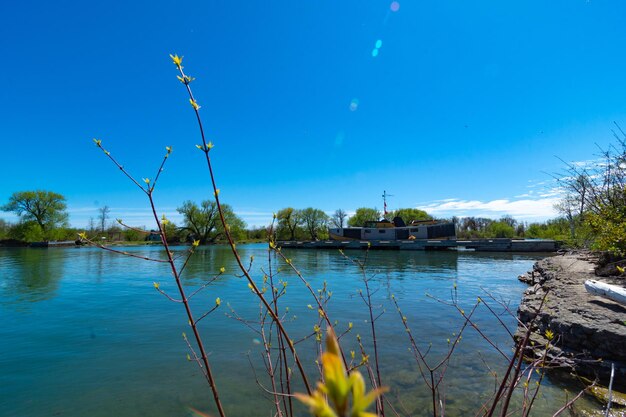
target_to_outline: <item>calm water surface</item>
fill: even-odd
[[[210,394],[195,364],[185,360],[188,350],[180,334],[188,329],[181,305],[168,300],[154,290],[153,282],[160,282],[162,289],[174,295],[175,289],[165,265],[132,259],[93,248],[50,249],[0,249],[0,416],[190,416],[190,407],[212,412]],[[396,296],[420,345],[426,349],[430,343],[433,360],[447,350],[447,342],[461,325],[459,312],[431,298],[436,297],[449,301],[456,283],[459,302],[468,312],[478,297],[489,293],[509,303],[514,312],[525,287],[515,277],[531,268],[538,255],[460,253],[452,252],[384,252],[370,252],[368,262],[377,314],[383,313],[377,321],[384,383],[392,387],[390,397],[402,414],[428,416],[429,398],[408,348],[407,338],[395,309],[389,303],[390,293]],[[255,382],[250,362],[262,374],[257,333],[231,317],[231,309],[243,320],[257,320],[260,308],[243,279],[236,277],[234,259],[226,247],[200,248],[186,269],[184,284],[192,291],[224,266],[227,272],[194,300],[197,311],[213,307],[217,296],[223,301],[220,308],[201,322],[225,408],[231,416],[271,415],[271,406]],[[348,349],[353,349],[357,333],[370,342],[368,316],[358,292],[363,286],[361,273],[335,251],[285,251],[316,289],[326,282],[333,293],[327,310],[341,331],[354,322],[354,329],[341,340]],[[503,367],[499,356],[473,331],[467,331],[454,357],[446,380],[447,416],[472,415],[494,386],[485,362],[495,370]],[[295,275],[284,269],[277,277],[288,282],[287,294],[280,302],[289,309],[287,326],[294,338],[309,334],[317,319],[317,312],[306,307],[313,302]],[[565,400],[562,383],[547,381],[534,415],[551,415]],[[510,337],[485,308],[479,308],[476,317],[482,328],[502,349],[510,351]],[[267,267],[268,255],[264,245],[240,245],[243,258],[256,257],[251,270],[260,281]],[[309,365],[315,357],[315,342],[310,339],[297,345]],[[159,247],[135,247],[127,249],[138,255],[159,257]],[[512,329],[515,320],[505,314],[501,317]],[[362,256],[363,252],[352,252],[350,256]],[[311,366],[311,380],[316,376]]]

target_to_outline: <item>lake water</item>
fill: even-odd
[[[159,282],[163,290],[175,296],[175,289],[166,265],[124,257],[95,248],[0,249],[0,416],[152,416],[190,416],[190,407],[212,413],[211,394],[196,365],[186,360],[188,350],[180,334],[189,331],[181,304],[171,302],[154,289],[153,282]],[[456,283],[459,303],[468,312],[478,298],[489,293],[507,303],[514,312],[525,287],[516,277],[529,269],[541,255],[372,251],[367,263],[374,294],[375,314],[382,314],[377,322],[383,383],[392,387],[388,396],[402,415],[429,416],[429,395],[420,379],[399,316],[388,300],[391,293],[397,298],[421,347],[430,349],[433,360],[447,350],[447,339],[453,339],[461,324],[459,312],[431,297],[449,301]],[[221,307],[200,323],[225,409],[230,416],[271,416],[271,405],[254,380],[253,365],[262,379],[259,336],[241,320],[258,320],[259,305],[242,278],[235,277],[235,262],[227,247],[215,246],[198,249],[185,271],[184,284],[191,291],[225,266],[227,272],[193,300],[196,311],[213,308],[217,296],[223,301]],[[325,280],[333,293],[327,309],[332,320],[338,320],[338,332],[353,322],[353,330],[341,339],[347,350],[354,349],[357,333],[368,345],[370,340],[367,310],[357,292],[364,287],[360,271],[334,251],[285,251],[315,289],[321,288]],[[451,416],[473,415],[495,385],[486,364],[498,372],[504,365],[499,355],[471,329],[465,332],[446,377],[447,414]],[[286,268],[276,277],[289,282],[280,306],[289,308],[287,327],[295,339],[310,333],[319,316],[306,305],[315,304],[297,277]],[[566,401],[563,382],[546,381],[533,416],[550,415]],[[481,327],[504,351],[511,352],[511,339],[491,313],[481,306],[475,315]],[[266,245],[240,245],[243,259],[256,256],[251,271],[260,282],[269,265]],[[312,338],[297,345],[309,367],[310,379],[315,380],[315,342]],[[134,247],[127,250],[141,256],[159,257],[159,247]],[[500,318],[513,329],[515,320],[504,313]],[[239,321],[227,316],[231,309],[240,317]],[[349,256],[363,256],[364,252],[350,252]],[[570,387],[569,398],[577,387]],[[188,248],[174,248],[177,253]]]

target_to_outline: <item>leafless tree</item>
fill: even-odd
[[[334,227],[339,228],[343,228],[345,222],[347,218],[347,214],[344,210],[340,209],[337,209],[333,214],[331,217],[331,222]]]
[[[604,150],[600,150],[599,159],[583,163],[567,163],[565,172],[555,176],[566,193],[563,204],[558,207],[565,214],[573,210],[572,215],[582,216],[588,211],[598,214],[603,207],[618,208],[625,204],[623,191],[626,186],[626,133],[616,124],[621,136],[614,131],[613,133],[617,143]]]
[[[106,224],[106,222],[109,217],[110,209],[108,205],[106,205],[98,209],[98,222],[100,226],[100,230],[103,234],[105,232]]]

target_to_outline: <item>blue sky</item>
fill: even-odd
[[[626,125],[624,1],[398,1],[392,6],[392,1],[207,1],[52,2],[26,1],[0,4],[0,34],[4,63],[0,68],[0,143],[2,147],[0,202],[5,203],[12,192],[33,189],[53,190],[66,196],[72,225],[84,227],[99,206],[110,205],[112,217],[149,226],[146,199],[98,152],[91,139],[98,138],[138,178],[153,177],[167,145],[175,148],[155,196],[160,208],[176,221],[175,208],[188,199],[198,201],[211,196],[205,165],[195,145],[199,140],[193,114],[168,54],[184,55],[185,70],[198,79],[192,84],[207,128],[221,195],[250,225],[264,225],[279,208],[314,206],[330,213],[339,207],[349,212],[364,205],[382,208],[382,190],[392,194],[389,207],[423,207],[437,216],[510,214],[527,220],[551,218],[556,197],[550,175],[564,168],[561,161],[591,160],[599,147],[609,146],[613,121]],[[0,218],[16,220],[10,213],[0,213]]]

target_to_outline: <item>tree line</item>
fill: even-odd
[[[361,227],[368,222],[381,220],[384,216],[378,209],[365,207],[357,208],[353,216],[349,216],[344,209],[336,209],[330,217],[324,211],[311,207],[303,209],[295,209],[291,207],[280,209],[276,214],[276,226],[274,232],[277,240],[318,240],[328,238],[328,228]],[[406,224],[414,220],[432,220],[431,216],[424,211],[412,208],[404,208],[387,213],[386,218],[401,217]]]
[[[15,213],[19,219],[17,223],[10,223],[0,218],[0,240],[11,240],[21,242],[26,242],[76,240],[79,232],[85,231],[98,239],[125,241],[160,240],[157,235],[144,227],[125,227],[121,220],[110,221],[110,208],[106,205],[98,209],[97,219],[91,218],[86,228],[74,228],[69,226],[66,199],[63,195],[51,191],[38,190],[17,192],[11,195],[8,202],[0,207],[2,211]],[[168,241],[173,243],[199,240],[201,244],[214,243],[224,239],[224,232],[215,201],[205,200],[199,204],[187,200],[176,210],[184,217],[180,226],[170,221],[165,222],[165,229]],[[224,216],[235,239],[240,240],[249,238],[245,223],[228,204],[222,204]]]
[[[541,222],[527,222],[519,221],[510,216],[506,215],[496,220],[495,219],[480,217],[454,217],[448,220],[455,223],[457,238],[462,239],[499,238],[532,238],[551,239],[563,241],[568,240],[568,225],[566,220],[562,218],[557,218]]]
[[[542,238],[560,240],[571,246],[586,247],[608,252],[617,256],[626,256],[626,134],[618,128],[622,136],[615,135],[617,142],[601,153],[600,158],[588,164],[566,164],[564,172],[554,175],[564,190],[564,196],[556,207],[562,216],[544,222],[528,223],[519,221],[510,216],[504,216],[497,220],[480,217],[454,217],[447,220],[455,223],[458,238]],[[0,219],[0,239],[11,239],[28,242],[47,240],[73,240],[81,230],[69,227],[65,196],[54,192],[38,190],[13,193],[0,210],[15,213],[20,219],[14,224]],[[337,228],[363,226],[366,222],[380,220],[384,214],[375,208],[361,207],[350,217],[342,208],[329,215],[317,208],[296,209],[288,207],[277,211],[272,232],[277,240],[316,240],[328,238],[328,228]],[[184,218],[179,226],[169,222],[166,229],[169,241],[176,242],[199,240],[202,244],[220,242],[225,235],[214,201],[206,200],[199,203],[185,201],[177,210]],[[90,233],[98,233],[114,240],[143,240],[142,231],[135,229],[123,229],[120,225],[108,223],[109,207],[105,206],[98,210],[98,219],[91,219],[87,228]],[[269,231],[266,227],[247,228],[245,222],[227,205],[223,205],[226,220],[235,240],[265,240]],[[412,208],[402,208],[386,214],[389,220],[399,216],[407,224],[414,220],[430,220],[434,218],[424,211]]]
[[[106,205],[98,209],[98,217],[90,219],[86,229],[69,227],[66,200],[63,195],[51,191],[37,190],[13,193],[6,205],[0,206],[0,210],[15,213],[19,218],[19,222],[12,224],[0,218],[0,239],[10,239],[27,242],[51,240],[74,240],[79,232],[86,230],[90,235],[109,240],[124,241],[158,240],[157,235],[151,235],[149,229],[135,228],[125,228],[121,222],[110,221],[110,208]],[[278,240],[294,240],[298,239],[315,240],[328,238],[328,228],[342,228],[346,226],[362,226],[369,221],[379,221],[383,214],[375,208],[361,207],[350,217],[344,209],[338,209],[330,216],[320,209],[309,207],[301,210],[288,207],[276,212],[276,224],[273,231]],[[176,210],[184,218],[179,226],[169,220],[166,225],[166,233],[169,243],[186,242],[198,240],[203,245],[222,241],[225,236],[215,201],[206,199],[199,204],[192,201],[186,201]],[[265,227],[247,228],[246,224],[233,210],[231,206],[222,204],[225,219],[235,240],[266,240],[269,230]],[[428,220],[433,218],[421,209],[405,208],[388,213],[387,218],[401,217],[407,224],[413,220]]]
[[[39,190],[13,193],[6,205],[0,207],[3,211],[11,211],[18,215],[20,220],[13,225],[0,218],[0,238],[28,242],[50,240],[74,240],[79,232],[85,230],[69,227],[65,196],[54,192]],[[398,216],[408,225],[411,221],[432,220],[432,216],[422,210],[411,208],[401,208],[388,213],[384,217],[382,212],[375,208],[361,207],[350,217],[344,209],[337,209],[329,216],[323,210],[311,207],[300,209],[288,207],[276,212],[276,222],[272,231],[276,240],[318,240],[328,238],[328,228],[360,227],[371,221],[377,221],[385,217],[390,220]],[[544,238],[567,240],[571,237],[571,224],[566,216],[541,223],[523,223],[507,215],[498,220],[479,217],[468,217],[444,219],[455,223],[457,236],[461,238]],[[202,245],[224,241],[224,232],[215,201],[206,199],[199,204],[186,200],[176,211],[184,217],[180,226],[168,220],[165,227],[168,243],[180,243],[198,240]],[[111,241],[126,241],[159,240],[158,235],[150,234],[150,230],[143,228],[125,228],[119,223],[110,219],[110,208],[106,205],[98,209],[98,216],[89,220],[86,231],[91,235]],[[267,240],[268,227],[255,227],[247,228],[245,223],[226,203],[223,208],[225,218],[235,240]],[[580,235],[580,225],[576,229]]]

